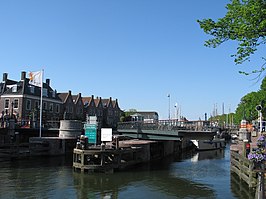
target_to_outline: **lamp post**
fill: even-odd
[[[175,102],[175,106],[174,106],[176,110],[176,120],[178,120],[178,104],[176,103]]]
[[[259,119],[260,125],[260,133],[262,133],[262,111],[261,113],[262,109],[262,106],[261,105],[257,105],[256,108],[256,109],[258,112]]]
[[[168,104],[169,102],[168,106],[169,104],[168,111],[168,115],[169,125],[170,123],[170,114],[171,116],[170,109],[170,94],[168,94]]]

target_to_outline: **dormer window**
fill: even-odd
[[[12,92],[17,92],[17,85],[14,85],[12,88]]]
[[[33,86],[28,87],[30,88],[30,91],[33,95],[35,91],[35,87]]]
[[[43,88],[43,95],[44,97],[48,97],[48,93],[47,88]]]

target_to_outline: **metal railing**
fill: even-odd
[[[39,128],[40,126],[40,121],[24,120],[15,120],[9,119],[11,120],[6,120],[1,122],[0,124],[0,128],[10,128],[11,125],[14,125],[16,129],[17,128]],[[60,121],[55,121],[49,120],[51,121],[43,121],[42,124],[42,128],[59,128],[60,126]]]
[[[158,121],[150,122],[140,121],[136,121],[122,122],[118,123],[118,129],[126,129],[139,130],[137,129],[146,130],[161,130],[168,131],[189,130],[202,131],[206,131],[211,130],[212,127],[209,124],[209,122],[201,121],[188,121],[168,120],[160,120]]]

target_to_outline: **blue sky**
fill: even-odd
[[[251,65],[260,64],[259,51],[253,61],[242,66],[235,65],[230,55],[235,52],[236,44],[232,42],[227,43],[216,49],[204,47],[204,41],[209,38],[200,28],[196,20],[206,18],[218,19],[224,16],[226,12],[225,6],[230,0],[221,0],[217,1],[209,0],[198,1],[158,0],[49,0],[42,1],[29,0],[11,0],[0,2],[0,67],[2,73],[7,72],[10,79],[19,80],[21,71],[37,71],[44,68],[44,78],[51,78],[51,86],[59,92],[66,92],[70,89],[74,95],[82,92],[82,96],[98,96],[117,99],[122,110],[135,109],[142,111],[157,111],[161,119],[167,119],[169,111],[169,101],[168,94],[170,94],[170,105],[171,117],[175,116],[175,103],[181,110],[181,114],[191,120],[204,119],[204,113],[211,114],[216,104],[218,113],[222,113],[222,105],[224,102],[225,112],[234,111],[240,101],[241,97],[248,93],[259,89],[260,81],[256,85],[252,77],[248,77],[238,74],[239,70],[249,70]]]

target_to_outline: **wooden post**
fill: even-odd
[[[83,171],[84,173],[84,151],[83,149],[81,155],[80,153],[81,157],[81,168],[80,168],[82,173]]]
[[[259,177],[258,192],[258,199],[265,199],[265,195],[264,184],[264,175],[265,171],[264,173],[265,168],[264,163],[261,163],[261,167],[260,170],[262,171],[259,171]]]
[[[248,144],[248,140],[244,139],[246,140],[243,140],[243,157],[247,157],[246,150],[247,149],[246,146],[247,142]]]

